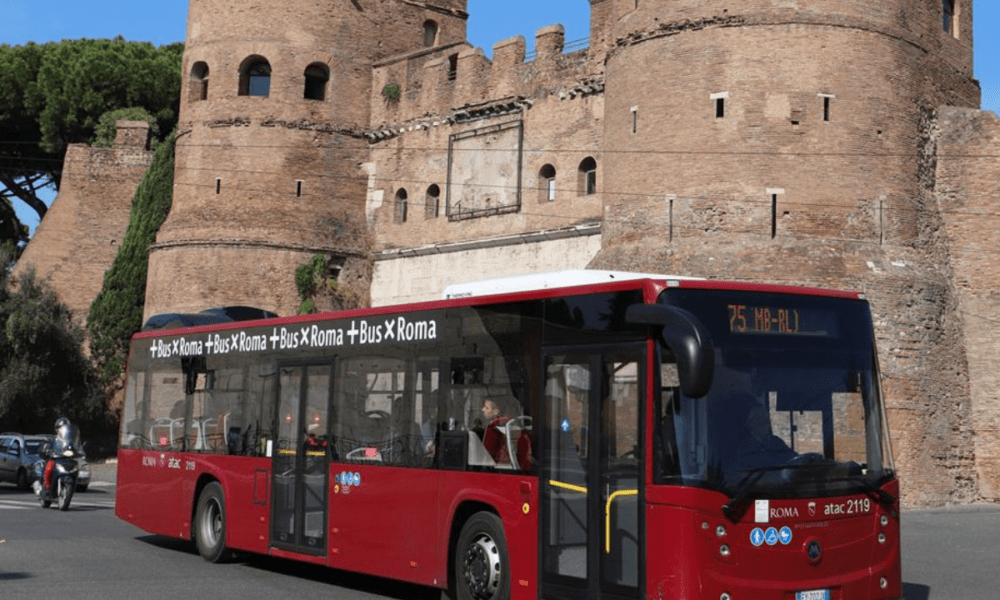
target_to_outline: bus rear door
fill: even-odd
[[[621,345],[611,349],[551,351],[546,355],[545,424],[540,455],[542,484],[541,554],[543,597],[554,599],[638,598],[641,593],[643,550],[641,506],[641,449],[640,428],[646,372],[644,345],[638,344],[622,349]]]

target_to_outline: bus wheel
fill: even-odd
[[[215,481],[206,486],[199,497],[196,512],[194,526],[194,535],[198,551],[205,560],[213,563],[221,561],[225,557],[226,518],[223,492],[221,486]]]
[[[508,553],[501,520],[494,513],[480,512],[473,515],[465,524],[458,539],[455,556],[455,589],[457,600],[507,600],[510,596],[510,578]]]

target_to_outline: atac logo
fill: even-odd
[[[812,517],[816,515],[816,503],[814,502],[809,502],[808,505],[808,513],[810,517]]]

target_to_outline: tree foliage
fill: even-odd
[[[72,322],[68,309],[58,301],[52,288],[43,280],[38,280],[30,269],[11,279],[10,273],[13,257],[9,250],[0,249],[0,415],[5,429],[28,431],[48,431],[57,417],[61,415],[86,424],[103,423],[102,403],[95,392],[93,368],[83,351],[83,330]]]
[[[24,201],[43,218],[47,206],[37,195],[45,187],[59,187],[66,148],[70,143],[88,143],[93,141],[100,117],[114,109],[142,107],[157,121],[159,131],[172,131],[176,125],[181,81],[180,69],[183,47],[180,43],[156,48],[150,43],[127,42],[120,38],[112,40],[69,40],[41,45],[30,43],[24,46],[0,45],[0,147],[0,235],[11,234],[4,225],[8,217],[6,207],[14,201]]]
[[[117,133],[116,122],[120,120],[145,121],[150,125],[151,148],[155,150],[161,137],[157,119],[144,108],[140,107],[130,107],[113,110],[105,113],[99,118],[95,131],[92,146],[108,148],[113,147]]]
[[[295,272],[295,282],[301,300],[297,314],[310,314],[325,310],[341,310],[365,307],[364,300],[352,287],[338,280],[338,275],[344,264],[344,259],[334,259],[322,254],[316,254],[306,263],[299,265]]]
[[[10,200],[0,196],[0,246],[8,246],[13,249],[19,249],[21,245],[27,242],[29,232],[27,226],[21,223]]]
[[[97,366],[99,384],[108,396],[119,387],[127,356],[131,336],[141,328],[145,300],[146,280],[148,265],[148,249],[169,212],[172,201],[172,192],[174,157],[174,137],[172,133],[156,151],[150,167],[139,186],[132,202],[129,225],[113,264],[105,274],[102,290],[91,305],[88,318],[88,325],[91,355]]]

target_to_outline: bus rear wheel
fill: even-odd
[[[206,486],[199,497],[194,524],[194,536],[199,553],[206,561],[214,563],[223,561],[226,555],[225,543],[226,539],[226,515],[223,491],[220,485],[215,481]]]
[[[501,521],[498,516],[487,512],[480,512],[473,515],[465,524],[458,539],[455,556],[455,589],[457,600],[508,600],[510,596],[510,572],[508,552]]]

